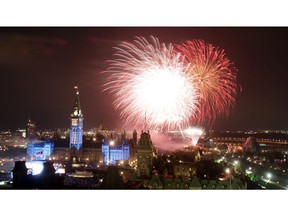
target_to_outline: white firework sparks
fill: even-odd
[[[161,45],[157,38],[151,36],[152,44],[142,37],[136,37],[134,43],[122,42],[116,48],[115,59],[109,61],[110,66],[105,72],[110,73],[109,80],[106,84],[104,90],[107,90],[114,94],[115,98],[114,105],[115,109],[121,111],[120,116],[128,122],[144,126],[145,122],[150,129],[171,129],[188,127],[190,118],[196,113],[198,97],[198,92],[195,88],[194,84],[194,78],[187,72],[188,66],[185,66],[183,56],[174,52],[172,44],[165,45],[163,42]]]

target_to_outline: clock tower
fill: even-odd
[[[73,87],[76,89],[76,96],[75,101],[71,115],[71,119],[70,138],[70,148],[73,152],[71,160],[75,158],[79,163],[80,161],[82,149],[83,131],[83,116],[82,111],[80,105],[79,90],[77,86]]]

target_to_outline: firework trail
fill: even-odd
[[[196,123],[207,123],[211,126],[214,122],[217,116],[224,115],[228,116],[230,112],[231,108],[233,108],[235,104],[235,97],[240,86],[236,83],[236,70],[233,66],[233,64],[226,56],[223,49],[216,48],[212,44],[208,44],[201,40],[189,40],[182,44],[175,46],[177,54],[179,52],[185,56],[185,62],[189,67],[188,71],[192,76],[196,77],[196,82],[195,84],[199,90],[201,95],[199,99],[199,109],[196,115],[198,117],[193,120]]]
[[[177,129],[187,127],[191,118],[197,113],[199,96],[192,73],[188,73],[189,65],[185,65],[183,56],[179,53],[174,52],[172,44],[168,44],[160,43],[156,37],[151,36],[151,42],[143,37],[136,37],[134,43],[122,42],[115,48],[114,59],[109,61],[109,68],[103,72],[110,74],[104,90],[112,93],[115,98],[113,105],[116,110],[120,110],[120,117],[133,124],[143,126],[145,123],[149,129]]]

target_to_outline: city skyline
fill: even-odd
[[[287,129],[286,123],[288,119],[285,109],[286,105],[285,96],[286,89],[285,82],[286,75],[285,70],[285,49],[288,45],[284,43],[288,33],[288,29],[283,27],[149,27],[1,27],[0,54],[0,64],[1,78],[0,89],[2,101],[1,113],[5,113],[2,118],[0,129],[14,129],[25,126],[28,118],[36,122],[38,129],[57,128],[69,128],[69,118],[74,99],[74,85],[79,86],[81,102],[84,116],[84,128],[97,127],[102,119],[106,128],[133,128],[133,126],[125,124],[119,117],[119,111],[115,111],[112,105],[113,101],[112,95],[103,91],[106,75],[101,73],[108,65],[106,61],[112,59],[114,51],[113,47],[122,41],[133,41],[136,36],[157,36],[161,42],[176,44],[192,39],[200,39],[224,50],[227,56],[234,64],[237,69],[237,80],[242,88],[242,92],[236,96],[236,103],[229,116],[224,118],[217,118],[212,128],[216,130]]]
[[[36,122],[37,129],[60,128],[69,128],[71,110],[74,100],[74,91],[73,86],[78,85],[84,114],[84,129],[97,126],[102,118],[105,127],[110,129],[114,127],[111,120],[120,118],[111,106],[112,98],[107,99],[99,105],[95,99],[105,98],[100,91],[100,86],[96,87],[96,72],[101,70],[105,60],[112,58],[113,49],[110,43],[105,46],[97,46],[89,41],[90,35],[115,41],[114,45],[121,40],[131,41],[136,36],[148,36],[152,34],[164,42],[178,42],[183,39],[201,38],[225,50],[228,57],[236,64],[238,71],[238,80],[244,90],[236,99],[236,105],[230,116],[224,122],[218,119],[215,125],[219,129],[227,130],[250,129],[285,129],[287,120],[285,113],[286,103],[285,71],[287,27],[286,8],[285,1],[274,4],[267,1],[243,1],[234,3],[225,1],[177,1],[162,2],[148,1],[135,3],[131,1],[71,2],[48,2],[44,4],[33,1],[5,1],[0,17],[2,25],[9,27],[10,31],[5,36],[6,27],[0,29],[0,74],[1,115],[0,129],[24,128],[29,117]],[[164,194],[156,190],[148,192],[153,196],[147,197],[147,191],[136,191],[98,190],[93,199],[78,199],[77,204],[88,208],[57,208],[62,213],[73,215],[80,214],[91,214],[91,207],[97,203],[103,209],[109,209],[111,214],[124,215],[136,214],[132,211],[118,211],[128,204],[140,209],[143,214],[155,213],[170,215],[191,212],[191,203],[195,204],[192,210],[197,213],[208,213],[223,212],[226,206],[234,206],[244,202],[262,206],[259,208],[252,206],[239,210],[246,213],[269,214],[275,213],[275,207],[284,205],[285,199],[267,199],[271,195],[282,195],[285,191],[266,190],[263,197],[263,191],[248,191],[249,194],[235,191],[228,191],[230,199],[226,199],[228,194],[222,191],[193,191],[192,197],[189,190],[183,196],[183,190],[172,190]],[[47,191],[41,191],[42,199],[35,199],[35,195],[26,190],[12,192],[9,190],[2,190],[3,197],[1,201],[8,208],[21,215],[29,202],[37,212],[43,212],[43,202],[51,203],[51,197]],[[193,26],[207,26],[205,30],[196,29],[194,33],[186,33],[180,38],[177,29],[160,33],[150,30],[141,27],[119,35],[112,35],[98,34],[93,31],[98,26]],[[62,205],[75,203],[75,196],[90,196],[91,192],[87,190],[53,190],[53,202]],[[45,34],[38,26],[92,26],[91,30],[82,31],[86,28],[78,28],[78,34],[70,30],[61,33],[62,27],[50,28],[52,32]],[[46,54],[48,61],[39,61],[42,47],[41,38],[43,43],[54,38],[65,39],[50,44],[52,50]],[[211,34],[209,26],[232,26],[235,32],[228,34],[230,39],[226,40],[221,30]],[[258,76],[262,84],[272,83],[272,87],[262,88],[265,92],[261,95],[261,88],[254,89],[254,83]],[[32,37],[29,44],[34,46],[34,51],[25,53],[27,43],[20,40],[21,36]],[[29,28],[23,27],[23,32],[15,31],[13,26],[37,26],[35,32],[30,32]],[[95,58],[102,66],[90,66],[83,71],[83,67]],[[281,69],[282,73],[273,73],[270,59],[275,58],[275,66]],[[28,85],[28,90],[23,90],[30,77],[35,82],[41,79],[41,84]],[[110,198],[119,196],[122,198],[116,202],[107,202]],[[34,95],[26,106],[24,100],[30,94]],[[105,56],[95,55],[97,49],[105,52]],[[240,27],[234,26],[250,26],[245,34]],[[55,212],[55,208],[46,208],[45,211],[51,214]],[[52,75],[43,82],[44,76],[50,70]],[[76,74],[63,82],[64,78],[70,73]],[[6,52],[3,48],[14,47],[14,51]],[[44,102],[38,99],[40,95],[48,97]],[[170,208],[161,207],[167,203],[175,206]],[[252,65],[257,53],[259,53],[258,61]],[[208,192],[211,202],[203,202],[207,197]],[[22,44],[23,54],[16,47]],[[13,84],[13,78],[19,77],[16,82],[16,88]],[[266,26],[284,26],[279,28],[266,28]],[[52,55],[55,45],[59,52]],[[271,72],[264,72],[269,64]],[[247,118],[256,113],[258,118]],[[263,29],[256,34],[254,29]],[[12,33],[20,36],[13,39]],[[181,195],[182,199],[171,199]],[[72,55],[76,49],[79,55]],[[19,61],[12,61],[15,55]],[[265,102],[265,96],[272,100]],[[76,40],[79,33],[83,37]],[[250,36],[252,43],[246,42]],[[274,44],[276,49],[268,49]],[[145,204],[155,206],[147,208]],[[267,121],[260,120],[267,116]],[[38,98],[34,103],[32,98]],[[51,99],[55,102],[53,108]],[[35,43],[38,35],[39,42]],[[265,35],[266,30],[271,33]],[[22,72],[18,74],[18,67]],[[277,79],[281,82],[277,86]],[[34,61],[39,63],[33,66]],[[273,108],[273,102],[277,108]],[[269,109],[265,108],[268,103]]]

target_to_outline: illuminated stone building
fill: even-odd
[[[129,143],[127,139],[123,139],[115,141],[113,140],[109,140],[105,138],[103,145],[102,143],[102,148],[103,160],[106,165],[111,164],[109,165],[114,165],[118,162],[124,161],[123,162],[123,163],[127,162],[129,160],[130,156],[130,147]]]
[[[28,159],[33,160],[48,160],[49,158],[52,154],[54,150],[54,143],[53,143],[48,140],[49,141],[34,140],[36,141],[31,141],[31,142],[27,144],[27,153]]]
[[[100,161],[103,161],[101,148],[102,142],[94,142],[90,140],[83,140],[83,142],[81,152],[82,157],[80,162],[100,163]],[[64,140],[58,140],[55,144],[55,149],[52,156],[53,160],[62,161],[69,161],[73,162],[73,154],[75,158],[74,161],[76,162],[75,152],[69,148],[70,143],[68,139]]]
[[[142,131],[140,138],[136,147],[137,161],[137,168],[138,176],[141,178],[149,178],[152,170],[153,164],[153,158],[155,154],[155,149],[152,143],[151,138],[149,132],[144,132]]]
[[[76,163],[83,163],[108,164],[108,160],[112,164],[119,162],[127,163],[130,158],[130,150],[131,140],[126,139],[126,133],[125,131],[120,134],[105,129],[103,125],[103,121],[101,119],[100,127],[96,129],[94,133],[88,133],[84,134],[83,129],[83,115],[80,104],[79,91],[76,87],[76,97],[71,116],[70,138],[64,139],[58,139],[55,143],[55,149],[51,158],[57,161],[68,161]],[[113,141],[115,145],[111,146],[111,141]]]
[[[76,96],[75,101],[71,115],[71,119],[70,136],[70,145],[71,155],[70,155],[72,160],[77,160],[75,161],[80,162],[82,157],[82,153],[83,133],[83,115],[80,104],[79,90],[78,87],[75,87],[76,91]]]

